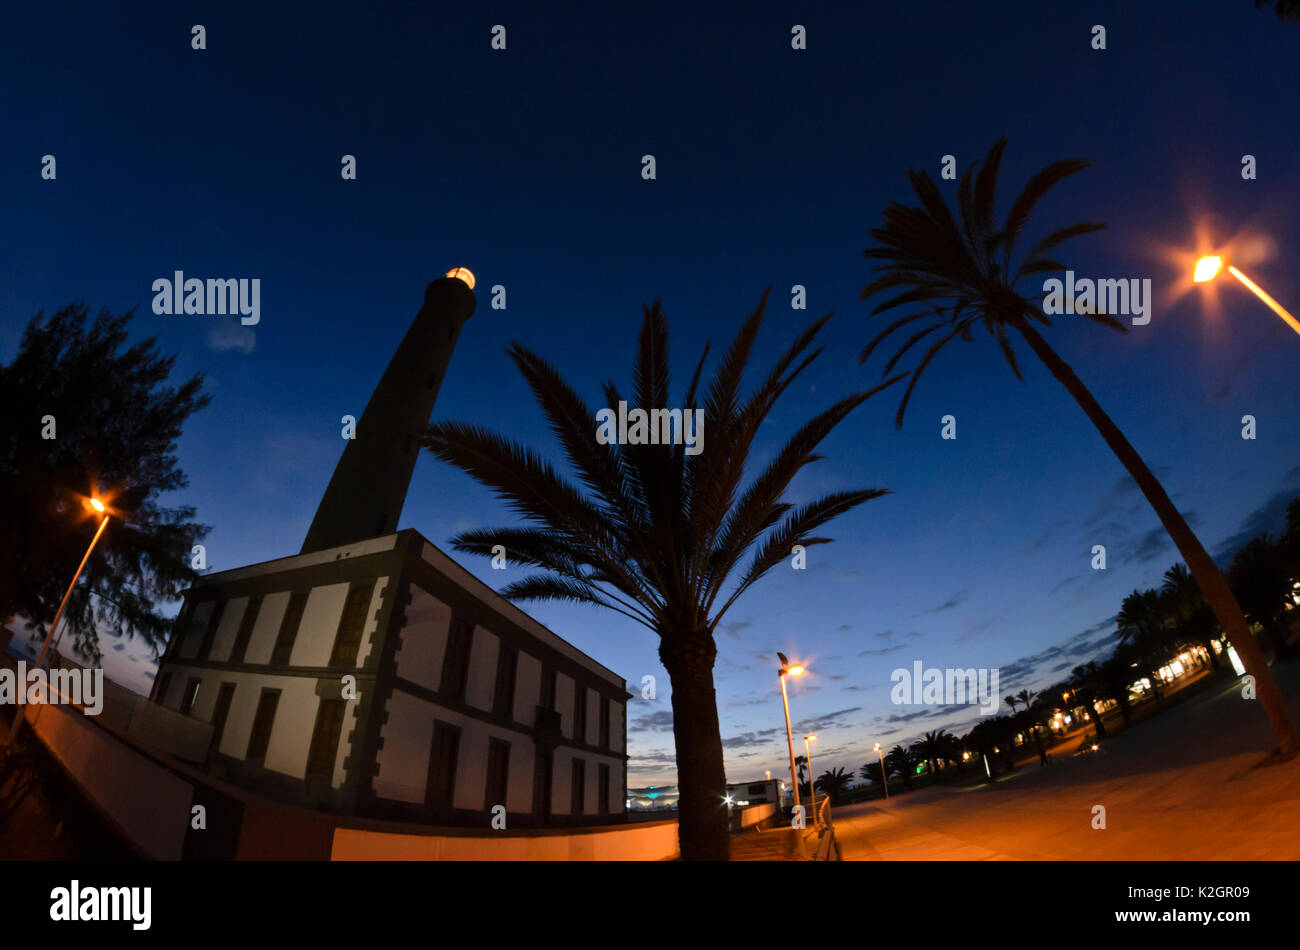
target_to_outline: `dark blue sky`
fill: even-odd
[[[1039,207],[1037,230],[1081,220],[1108,221],[1110,230],[1077,240],[1064,257],[1082,277],[1150,277],[1158,295],[1152,324],[1120,337],[1066,316],[1049,336],[1148,460],[1214,552],[1242,533],[1276,527],[1280,503],[1300,488],[1295,366],[1300,340],[1237,284],[1192,293],[1171,251],[1195,246],[1197,224],[1217,241],[1244,235],[1236,260],[1280,300],[1300,310],[1296,85],[1300,31],[1241,0],[1088,3],[746,4],[724,13],[654,5],[461,5],[391,4],[230,10],[226,4],[143,4],[117,9],[30,4],[9,12],[1,70],[0,359],[9,360],[28,317],[78,299],[116,310],[138,307],[137,334],[157,334],[183,373],[206,371],[214,402],[188,427],[179,452],[192,484],[174,500],[198,506],[214,571],[296,552],[340,451],[339,417],[360,411],[432,278],[459,264],[477,273],[480,307],[462,335],[434,414],[497,428],[550,453],[546,430],[503,348],[516,338],[554,361],[595,405],[606,376],[627,384],[641,305],[659,296],[672,323],[677,393],[706,340],[720,350],[769,284],[774,296],[754,366],[763,370],[808,320],[834,309],[826,353],[774,415],[757,449],[760,463],[798,423],[843,394],[875,383],[884,359],[860,368],[855,357],[875,326],[856,297],[871,275],[861,253],[888,200],[910,198],[905,172],[955,154],[961,170],[1006,134],[1003,196],[1048,161],[1080,155],[1095,163]],[[827,458],[797,479],[795,500],[855,485],[893,490],[832,526],[836,544],[811,550],[807,572],[778,571],[735,606],[720,631],[719,700],[732,780],[781,769],[785,751],[773,651],[804,659],[815,673],[791,697],[797,730],[821,732],[818,764],[860,766],[875,741],[891,744],[933,727],[967,728],[970,710],[923,715],[888,703],[890,670],[911,665],[1002,668],[1002,692],[1047,684],[1106,649],[1110,619],[1127,590],[1153,585],[1177,557],[1145,503],[1070,396],[1021,348],[1026,382],[1016,382],[987,338],[948,348],[917,389],[904,430],[894,431],[895,395],[874,399],[825,444]],[[511,523],[505,508],[459,473],[426,457],[419,463],[402,520],[442,546],[458,529]],[[652,635],[619,616],[576,607],[526,605],[542,622],[634,683],[662,672]],[[249,332],[231,318],[152,315],[150,284],[179,268],[194,277],[260,277],[262,321]],[[630,710],[631,784],[673,780],[668,690]],[[110,655],[109,675],[147,685],[130,648]],[[520,575],[466,564],[495,587]],[[1089,549],[1108,545],[1109,571],[1089,570]],[[341,155],[357,156],[358,181],[340,180]],[[957,416],[958,440],[939,439],[939,418]],[[486,290],[505,285],[509,308],[492,311]],[[808,311],[788,307],[794,283],[807,286]],[[790,50],[790,27],[807,26],[808,50]],[[488,48],[493,24],[507,26],[507,51]],[[1239,438],[1244,413],[1258,417],[1258,440]],[[207,26],[207,51],[190,49],[192,24]],[[43,154],[56,155],[58,180],[40,180]],[[1240,179],[1245,153],[1257,156],[1259,180]],[[658,180],[642,181],[640,157],[656,156]],[[1107,50],[1089,48],[1093,24],[1107,27]]]

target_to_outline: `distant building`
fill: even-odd
[[[629,809],[644,811],[672,810],[678,808],[679,792],[677,785],[651,786],[627,789],[627,804]]]
[[[728,784],[726,790],[727,796],[733,805],[739,806],[770,803],[776,804],[780,807],[785,807],[792,798],[792,793],[783,781],[775,779],[769,779],[750,782]]]

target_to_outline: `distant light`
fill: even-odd
[[[444,275],[448,278],[453,278],[458,279],[465,283],[470,290],[473,290],[475,286],[475,277],[469,269],[462,267],[455,267]]]
[[[90,501],[91,506],[98,512],[105,512],[105,506],[100,500],[92,498]]]
[[[1098,746],[1098,745],[1094,743],[1091,747],[1092,751],[1097,751],[1099,747]]]
[[[817,735],[815,734],[805,735],[804,739],[807,741],[817,740]]]
[[[1206,256],[1201,258],[1196,262],[1193,279],[1198,283],[1207,282],[1213,279],[1220,271],[1222,267],[1222,258],[1218,256]]]

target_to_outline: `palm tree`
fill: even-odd
[[[922,738],[913,743],[911,748],[916,755],[918,760],[926,763],[928,771],[932,777],[936,775],[938,760],[943,750],[943,730],[927,732]]]
[[[1202,646],[1208,654],[1210,665],[1217,670],[1220,664],[1212,643],[1213,639],[1214,618],[1199,589],[1187,568],[1181,564],[1176,564],[1165,572],[1161,592],[1170,604],[1173,616],[1187,637]]]
[[[806,795],[809,790],[808,781],[808,761],[806,756],[798,754],[795,758],[796,775],[802,795]]]
[[[1101,675],[1098,665],[1094,660],[1073,668],[1071,681],[1076,691],[1090,711],[1098,739],[1106,739],[1108,734],[1104,725],[1100,706],[1101,696],[1099,696]]]
[[[861,778],[875,785],[883,786],[883,774],[880,761],[873,760],[866,763],[859,769],[858,774]]]
[[[1004,702],[1011,707],[1013,713],[1015,712],[1019,701],[1018,697],[1014,695],[1009,695],[1004,698]]]
[[[903,782],[905,790],[911,790],[916,761],[914,753],[909,749],[899,744],[894,747],[886,754],[885,763],[890,774],[899,776]]]
[[[816,787],[829,797],[832,806],[840,804],[844,795],[848,788],[852,775],[846,772],[843,767],[835,767],[824,772],[816,781]]]
[[[884,210],[885,225],[870,232],[880,245],[864,251],[867,258],[884,261],[875,268],[882,273],[862,290],[863,301],[886,289],[902,290],[874,308],[873,315],[902,305],[918,305],[919,309],[888,324],[861,352],[863,362],[888,335],[921,319],[927,324],[912,334],[884,367],[887,375],[913,345],[936,331],[943,331],[914,367],[895,421],[901,427],[906,406],[917,381],[941,349],[955,338],[969,340],[980,325],[996,340],[1014,375],[1021,378],[1009,332],[1014,330],[1075,399],[1146,496],[1188,566],[1248,672],[1254,675],[1259,697],[1283,754],[1300,750],[1300,739],[1288,716],[1283,699],[1226,580],[1145,462],[1071,369],[1033,325],[1051,325],[1038,302],[1022,295],[1016,288],[1021,279],[1067,269],[1047,254],[1070,238],[1103,229],[1100,223],[1080,223],[1057,229],[1040,240],[1014,270],[1012,254],[1033,208],[1054,185],[1089,166],[1085,160],[1058,160],[1035,174],[1012,204],[1003,225],[994,221],[996,179],[1006,139],[996,142],[984,160],[969,167],[958,184],[956,219],[933,181],[922,169],[909,173],[921,207],[892,203]],[[1086,307],[1085,318],[1123,333],[1125,328],[1115,317]]]
[[[851,412],[881,388],[844,397],[804,424],[746,487],[741,484],[752,443],[781,395],[821,352],[806,353],[830,315],[805,328],[750,394],[740,387],[764,313],[766,291],[756,310],[745,320],[704,393],[697,395],[708,347],[695,368],[680,411],[685,419],[700,402],[707,449],[692,455],[679,437],[674,445],[603,444],[596,439],[595,413],[551,365],[516,341],[507,351],[538,401],[558,443],[584,486],[580,488],[557,472],[540,454],[502,435],[460,421],[431,423],[422,442],[434,456],[463,470],[504,499],[528,526],[463,532],[451,539],[456,550],[490,557],[500,544],[511,560],[542,571],[506,585],[500,593],[512,600],[563,600],[598,605],[639,622],[659,636],[659,656],[670,678],[679,789],[679,839],[682,859],[727,859],[728,843],[723,756],[714,688],[715,627],[737,598],[791,554],[792,548],[830,542],[816,531],[832,519],[888,492],[879,488],[839,491],[798,507],[784,497],[794,476],[819,457],[815,448]],[[645,310],[633,372],[633,406],[669,419],[668,325],[658,300]],[[617,407],[625,399],[613,382],[603,384],[606,405]]]
[[[1133,670],[1129,660],[1121,650],[1117,650],[1115,655],[1098,665],[1095,680],[1100,690],[1108,697],[1117,701],[1124,724],[1128,724],[1131,719],[1131,706],[1129,696],[1130,687],[1134,679]]]
[[[1269,635],[1276,659],[1286,658],[1292,655],[1284,627],[1278,618],[1292,591],[1292,583],[1282,547],[1266,534],[1251,540],[1234,555],[1229,575],[1239,600]]]
[[[1257,10],[1271,5],[1279,21],[1300,22],[1300,0],[1253,0]]]

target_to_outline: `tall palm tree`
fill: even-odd
[[[1019,700],[1017,696],[1013,695],[1004,696],[1004,702],[1011,707],[1013,714],[1016,710]]]
[[[824,772],[816,781],[816,787],[829,797],[832,806],[840,804],[847,790],[852,775],[846,772],[843,767],[835,767]]]
[[[838,491],[797,507],[785,495],[792,480],[805,466],[821,458],[816,447],[838,424],[880,388],[847,396],[803,424],[747,485],[742,485],[751,446],[779,398],[821,351],[808,352],[829,314],[803,331],[749,394],[740,387],[764,313],[767,292],[743,324],[704,392],[698,392],[708,348],[695,368],[680,408],[685,419],[699,406],[707,439],[701,452],[689,455],[681,437],[672,444],[602,444],[596,437],[595,412],[540,355],[516,342],[507,351],[531,389],[582,489],[564,477],[540,454],[504,436],[460,421],[430,424],[422,442],[434,456],[461,469],[502,497],[527,526],[461,532],[451,542],[456,550],[489,557],[500,544],[510,560],[541,571],[506,585],[500,593],[512,600],[564,600],[601,606],[641,623],[659,636],[659,656],[670,678],[679,789],[679,841],[683,859],[728,859],[723,756],[714,688],[715,628],[728,609],[758,580],[791,555],[792,548],[830,542],[817,531],[834,518],[888,492],[879,488]],[[633,371],[632,406],[649,413],[669,411],[668,324],[658,301],[645,309]],[[625,397],[611,380],[603,385],[606,406],[618,407]]]
[[[1011,259],[1031,211],[1054,185],[1089,166],[1083,159],[1056,161],[1032,176],[1011,205],[1004,223],[995,222],[995,196],[998,172],[1006,140],[996,142],[983,161],[974,163],[963,175],[958,187],[956,218],[934,182],[923,169],[909,173],[920,207],[893,202],[884,210],[884,225],[870,232],[879,245],[864,251],[881,273],[862,290],[863,301],[886,289],[901,291],[874,307],[873,315],[904,305],[918,309],[892,322],[869,343],[860,356],[864,362],[883,340],[904,326],[923,321],[884,367],[887,375],[916,343],[941,330],[912,371],[895,420],[900,427],[915,384],[941,349],[957,337],[970,341],[974,330],[982,326],[996,340],[1014,375],[1021,378],[1010,334],[1015,332],[1074,398],[1146,496],[1185,561],[1246,668],[1255,678],[1258,696],[1283,755],[1300,750],[1300,738],[1288,716],[1283,699],[1227,581],[1145,462],[1081,381],[1035,327],[1051,325],[1038,302],[1016,289],[1022,279],[1068,269],[1048,254],[1070,238],[1103,229],[1103,223],[1079,223],[1052,231],[1036,243],[1014,269]],[[1122,333],[1126,330],[1114,316],[1087,307],[1086,318]]]
[[[1259,9],[1271,6],[1280,21],[1300,22],[1300,0],[1254,0],[1255,8]]]

